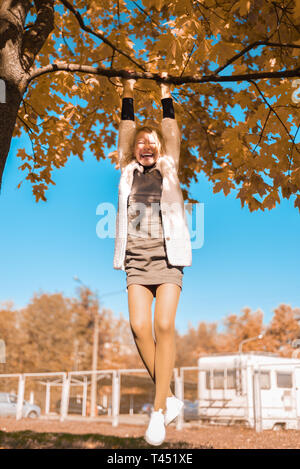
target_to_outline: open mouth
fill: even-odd
[[[139,155],[144,158],[151,157],[155,156],[152,154],[154,153],[147,153]]]

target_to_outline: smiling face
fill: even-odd
[[[154,164],[158,159],[160,155],[160,150],[158,146],[158,140],[153,133],[151,133],[144,131],[140,131],[137,135],[135,140],[134,153],[136,158],[138,162],[144,166],[150,166]]]

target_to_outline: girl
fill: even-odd
[[[168,84],[160,84],[163,115],[161,130],[154,126],[136,127],[134,117],[133,98],[135,79],[122,79],[123,89],[122,108],[118,139],[118,155],[121,172],[119,192],[114,261],[114,268],[126,271],[130,325],[139,354],[155,385],[155,394],[154,407],[145,436],[146,441],[153,445],[159,445],[165,440],[165,427],[179,415],[184,403],[173,395],[170,386],[175,359],[175,317],[182,286],[183,267],[191,265],[192,259],[190,238],[178,176],[181,136],[175,117],[172,98]],[[155,296],[154,327],[155,341],[152,334],[152,303]],[[166,77],[167,73],[163,72],[160,77]]]

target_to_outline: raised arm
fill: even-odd
[[[119,164],[121,171],[125,166],[125,161],[126,157],[131,150],[133,142],[136,126],[134,119],[133,92],[136,80],[132,79],[122,79],[123,87],[122,106],[121,117],[121,121],[119,125],[118,134],[118,152]]]
[[[173,104],[173,100],[171,96],[169,85],[161,82],[161,100],[163,108],[163,118],[161,123],[161,127],[166,149],[166,154],[172,157],[174,161],[176,169],[178,172],[180,155],[181,138],[181,134],[177,122],[175,118],[175,114]],[[162,72],[161,77],[167,76],[167,72]]]

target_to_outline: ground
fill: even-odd
[[[176,444],[180,444],[185,443],[184,447],[188,448],[229,449],[300,449],[300,431],[296,430],[266,431],[258,433],[251,429],[238,426],[198,426],[197,423],[190,423],[188,427],[185,427],[181,430],[176,430],[174,423],[167,427],[166,432],[166,439],[163,448],[176,448]],[[78,419],[61,422],[56,419],[22,419],[17,421],[13,418],[0,418],[0,430],[4,436],[8,437],[11,432],[17,432],[28,430],[37,433],[50,433],[52,440],[56,433],[76,435],[91,434],[98,435],[110,435],[114,437],[129,438],[142,438],[145,432],[146,425],[136,425],[121,423],[116,427],[112,427],[111,423],[106,422],[83,420]],[[0,448],[8,447],[7,444],[0,443]],[[139,440],[139,449],[143,444],[143,439]],[[146,442],[144,448],[149,448]]]

